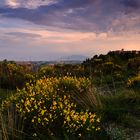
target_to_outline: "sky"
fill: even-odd
[[[140,0],[0,0],[0,60],[6,59],[11,60],[57,60],[65,56],[76,55],[82,55],[90,57],[96,54],[104,54],[110,51],[123,49],[126,50],[140,50]]]

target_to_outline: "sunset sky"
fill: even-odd
[[[92,56],[96,54],[105,53],[111,50],[116,50],[120,49],[129,50],[140,50],[140,0],[0,0],[0,60],[6,59],[11,60],[53,60],[58,59],[64,56],[77,55]]]

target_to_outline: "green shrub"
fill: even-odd
[[[127,83],[128,87],[137,88],[135,89],[140,89],[140,73],[139,75],[131,78],[129,78]]]
[[[45,67],[40,68],[38,73],[39,75],[37,76],[41,77],[46,76],[46,77],[50,77],[54,75],[54,71],[53,67],[47,66],[43,66]]]
[[[100,131],[99,123],[100,125],[100,118],[94,113],[92,113],[87,110],[85,110],[77,109],[77,105],[71,100],[71,96],[67,93],[73,93],[71,94],[77,93],[81,94],[86,90],[89,88],[90,82],[88,79],[84,78],[64,77],[60,77],[62,78],[44,78],[36,81],[36,83],[32,84],[33,83],[28,83],[24,89],[20,90],[18,90],[16,96],[15,96],[4,102],[3,103],[3,109],[8,108],[13,102],[16,106],[16,110],[20,117],[23,117],[25,120],[25,128],[26,132],[30,131],[32,134],[34,133],[46,135],[51,133],[53,135],[61,136],[61,138],[64,133],[70,136],[75,136],[76,138],[81,137],[90,137],[94,135],[95,135],[96,131]]]
[[[125,140],[125,137],[123,131],[119,128],[115,127],[117,126],[109,125],[107,128],[107,134],[110,138],[112,140]]]
[[[140,124],[139,117],[137,117],[131,114],[124,114],[123,116],[122,114],[121,121],[122,123],[123,121],[124,126],[128,127],[129,126],[131,128],[140,128]]]
[[[139,105],[139,102],[140,102],[140,95],[139,92],[133,91],[133,90],[126,90],[126,89],[123,89],[122,91],[117,92],[116,94],[113,95],[112,93],[111,95],[103,95],[103,96],[101,96],[101,100],[103,105],[103,112],[104,112],[104,116],[103,118],[105,123],[107,122],[113,121],[113,122],[118,122],[118,123],[121,123],[122,125],[125,125],[125,121],[129,122],[129,124],[128,123],[126,123],[128,128],[128,125],[129,125],[129,127],[133,126],[133,123],[137,122],[135,121],[136,117],[135,117],[135,119],[133,118],[133,120],[131,119],[132,117],[129,117],[129,119],[126,119],[126,116],[127,116],[127,118],[128,118],[128,114],[129,114],[129,116],[140,116],[140,105]],[[129,119],[133,121],[129,121]]]

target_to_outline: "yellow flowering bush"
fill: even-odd
[[[140,73],[138,76],[132,77],[128,79],[127,84],[128,87],[136,88],[140,89]]]
[[[3,107],[9,105],[14,102],[16,105],[16,110],[18,114],[24,118],[27,125],[27,127],[25,126],[26,130],[28,130],[28,124],[32,124],[31,125],[35,132],[35,130],[37,130],[41,133],[46,134],[46,132],[50,132],[56,135],[62,133],[63,131],[67,134],[70,135],[74,135],[78,137],[84,137],[89,134],[95,134],[95,132],[100,130],[100,118],[94,113],[92,113],[87,110],[77,109],[77,105],[71,100],[71,96],[67,93],[74,92],[76,89],[76,92],[82,93],[84,91],[88,88],[89,88],[90,83],[88,79],[86,78],[64,77],[60,77],[62,78],[45,78],[38,80],[33,84],[34,83],[27,83],[25,88],[21,90],[18,90],[16,95],[7,102],[3,103]],[[73,92],[73,88],[75,89]]]

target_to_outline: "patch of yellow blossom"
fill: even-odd
[[[100,118],[96,116],[98,115],[92,113],[88,111],[77,111],[76,104],[72,102],[70,94],[66,94],[72,92],[73,94],[76,89],[76,95],[78,91],[80,93],[79,94],[87,89],[88,89],[88,85],[90,85],[90,81],[86,78],[67,77],[65,76],[66,77],[54,78],[45,78],[38,80],[37,80],[35,84],[29,83],[26,84],[26,88],[19,90],[18,91],[14,100],[16,103],[17,112],[26,118],[30,120],[31,120],[32,125],[37,127],[39,126],[43,128],[41,129],[47,128],[51,129],[51,127],[55,125],[57,126],[61,121],[61,128],[63,128],[69,133],[75,134],[80,131],[80,136],[81,136],[83,132],[97,131],[99,130]]]

